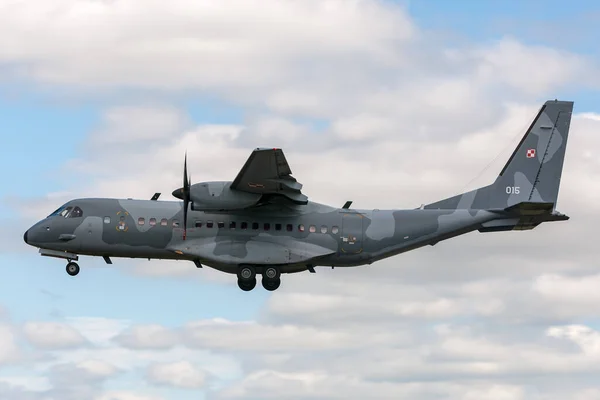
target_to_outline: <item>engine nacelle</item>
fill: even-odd
[[[191,209],[195,211],[224,211],[244,209],[254,205],[259,201],[262,196],[260,193],[250,193],[229,189],[232,182],[226,181],[217,181],[213,182],[204,182],[195,184],[190,186]]]

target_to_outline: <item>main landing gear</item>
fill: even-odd
[[[66,267],[66,272],[71,276],[75,276],[79,273],[80,269],[79,265],[75,262],[69,262]]]
[[[252,266],[246,265],[240,267],[238,271],[238,284],[239,288],[245,291],[250,291],[254,289],[256,285],[256,269]],[[269,291],[273,291],[279,288],[281,282],[280,279],[280,272],[278,268],[273,266],[264,268],[262,272],[262,284],[265,289]]]

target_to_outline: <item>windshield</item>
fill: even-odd
[[[64,207],[66,206],[62,206],[47,217],[49,217],[60,216],[66,218],[76,218],[81,217],[83,216],[83,212],[81,208],[77,207],[70,206]]]
[[[60,214],[66,209],[65,205],[63,205],[48,216],[49,217],[56,216]]]

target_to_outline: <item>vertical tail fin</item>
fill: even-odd
[[[549,100],[543,105],[522,139],[493,184],[479,189],[430,204],[424,208],[453,209],[504,209],[523,202],[534,203],[551,203],[554,211],[557,200],[574,102],[568,101]]]
[[[552,100],[545,103],[492,186],[492,193],[490,193],[490,208],[506,208],[521,202],[552,203],[554,209],[557,201],[564,160],[574,102]]]

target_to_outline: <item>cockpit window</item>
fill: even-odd
[[[74,207],[66,207],[57,215],[59,215],[66,218],[69,213],[70,213],[73,208]]]
[[[64,208],[64,206],[62,206],[56,210],[49,215],[48,217],[52,217],[58,215],[59,215],[59,214]]]
[[[83,216],[83,212],[81,208],[77,207],[76,207],[68,214],[67,218],[78,218]]]

